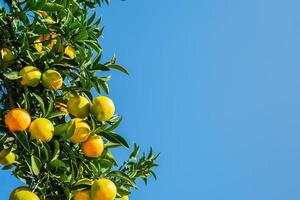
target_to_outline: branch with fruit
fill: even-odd
[[[109,93],[108,81],[112,77],[101,75],[113,69],[128,74],[127,70],[116,63],[115,57],[106,62],[102,62],[102,48],[99,42],[104,28],[100,26],[101,20],[92,9],[109,3],[107,0],[53,0],[49,1],[39,0],[6,0],[6,5],[0,8],[0,71],[0,135],[0,162],[4,170],[11,170],[13,175],[25,183],[28,187],[20,187],[11,192],[10,200],[108,200],[120,199],[127,200],[133,189],[137,187],[137,180],[140,179],[147,183],[150,176],[157,178],[153,169],[159,165],[155,162],[160,154],[154,155],[151,147],[148,154],[139,155],[140,147],[135,144],[129,158],[120,165],[113,155],[113,148],[130,147],[126,139],[116,131],[122,120],[121,116],[115,113],[115,106],[113,100],[108,97]]]

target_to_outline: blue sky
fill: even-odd
[[[102,42],[106,59],[115,53],[120,63],[130,69],[130,76],[114,73],[111,82],[111,96],[115,101],[118,113],[124,115],[124,121],[118,131],[132,143],[137,142],[146,150],[150,146],[163,153],[159,161],[161,166],[157,170],[159,181],[150,181],[148,188],[141,185],[140,190],[132,192],[131,200],[185,200],[194,199],[217,200],[298,200],[300,196],[300,127],[299,123],[300,103],[300,55],[300,2],[295,0],[280,1],[276,0],[254,0],[250,1],[232,0],[196,0],[182,1],[166,0],[162,1],[134,0],[120,1],[112,0],[112,4],[107,8],[100,9],[98,13],[104,16],[105,36]],[[10,191],[20,184],[6,172],[0,172],[2,185],[0,192],[6,200]],[[127,152],[117,151],[117,157],[124,158]]]

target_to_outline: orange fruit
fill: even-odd
[[[76,57],[76,53],[74,49],[72,48],[74,47],[68,46],[65,48],[64,54],[65,53],[70,59],[74,59]]]
[[[129,200],[129,198],[126,194],[126,196],[124,196],[120,199],[123,200]]]
[[[61,88],[63,81],[63,80],[60,73],[54,70],[46,70],[42,75],[42,83],[44,87],[48,89],[52,89],[56,90]]]
[[[31,119],[29,114],[26,110],[19,108],[15,108],[11,110],[10,110],[5,117],[5,122],[6,126],[11,132],[22,131],[26,130],[29,126],[31,122]]]
[[[90,200],[90,190],[86,190],[82,191],[78,191],[74,192],[74,200]]]
[[[91,188],[91,199],[94,200],[114,200],[117,194],[117,190],[116,186],[111,180],[102,178],[104,179],[100,179],[94,182]]]
[[[35,140],[43,142],[47,142],[51,140],[54,134],[54,127],[52,123],[52,122],[45,118],[37,118],[31,123],[29,128],[30,134],[30,139],[32,140],[36,139]]]
[[[115,111],[115,107],[113,101],[109,98],[105,96],[99,96],[94,99],[91,106],[91,111],[96,117],[98,121],[105,121],[109,120],[113,116]]]
[[[25,86],[27,86],[36,87],[40,82],[41,77],[41,73],[39,69],[33,66],[27,66],[20,70],[19,75],[22,76],[21,84]]]
[[[104,149],[104,144],[102,139],[101,136],[95,135],[91,135],[93,136],[89,136],[89,138],[81,145],[81,149],[83,152],[85,156],[95,158],[100,157]]]
[[[76,96],[70,97],[67,103],[67,109],[70,114],[78,118],[84,118],[88,117],[90,110],[90,103],[88,99],[82,96],[78,96],[80,95]]]
[[[90,134],[91,130],[89,125],[83,120],[79,118],[75,118],[70,121],[70,125],[71,123],[75,123],[75,129],[73,134],[71,138],[70,139],[72,143],[77,144],[81,143],[87,140]]]
[[[31,192],[29,188],[24,187],[21,187],[17,188],[13,191],[12,191],[10,195],[9,200],[40,200],[40,199],[35,193]]]

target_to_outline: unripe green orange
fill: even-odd
[[[24,187],[21,187],[17,188],[13,191],[12,191],[10,195],[9,200],[40,200],[40,199],[35,193],[31,192],[29,188]]]
[[[36,87],[40,82],[41,77],[41,73],[39,69],[33,66],[27,66],[20,70],[19,75],[22,76],[21,84],[25,86]]]
[[[16,156],[13,152],[9,152],[8,154],[3,157],[0,158],[0,164],[6,166],[8,166],[14,163],[15,161]]]
[[[109,98],[105,96],[97,96],[93,101],[91,107],[91,111],[96,117],[98,121],[105,121],[109,120],[113,116],[115,111],[115,107],[113,101]]]
[[[90,103],[88,99],[82,96],[78,96],[80,95],[69,98],[69,99],[67,103],[67,109],[70,114],[78,118],[84,118],[88,117],[90,110]]]
[[[72,124],[72,122],[75,123],[75,129],[73,134],[71,138],[70,139],[72,143],[77,144],[81,143],[87,140],[90,134],[91,130],[89,125],[83,120],[79,118],[75,118],[70,121]]]
[[[117,189],[115,185],[111,180],[102,178],[104,179],[100,179],[94,182],[91,188],[91,199],[94,200],[114,200],[117,194]]]
[[[31,123],[29,128],[30,134],[30,139],[39,141],[44,142],[48,142],[52,139],[54,132],[54,127],[52,123],[52,122],[45,118],[37,118]]]
[[[3,67],[6,67],[12,64],[16,57],[15,53],[11,50],[8,48],[3,48],[0,50],[0,54],[1,58],[0,56],[1,63]]]
[[[81,146],[81,150],[82,150],[85,156],[93,158],[97,158],[100,157],[104,149],[104,144],[102,139],[101,136],[95,135],[91,135]]]
[[[42,75],[42,83],[45,88],[50,89],[56,90],[61,88],[63,81],[63,80],[60,73],[58,71],[52,70],[46,70]]]

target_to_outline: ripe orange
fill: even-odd
[[[73,134],[71,138],[70,139],[72,143],[78,144],[83,142],[87,140],[90,134],[91,130],[89,125],[83,120],[79,118],[75,118],[70,121],[70,123],[75,123],[75,129]]]
[[[102,139],[101,136],[95,135],[91,135],[93,136],[89,136],[89,138],[81,145],[81,149],[83,152],[85,156],[95,158],[100,157],[104,149],[104,144]]]
[[[74,59],[76,57],[76,53],[74,49],[72,48],[74,47],[68,46],[65,48],[64,54],[65,53],[70,59]]]
[[[117,189],[115,185],[111,180],[102,178],[104,179],[100,179],[94,182],[91,188],[91,199],[94,200],[114,200],[117,194]]]
[[[63,81],[63,80],[60,73],[54,70],[46,70],[42,75],[42,83],[44,87],[48,89],[52,89],[56,90],[61,88]]]
[[[29,188],[24,187],[21,187],[17,188],[13,191],[12,191],[10,195],[9,200],[40,200],[38,196],[35,193],[31,192]]]
[[[78,118],[84,118],[88,117],[90,110],[90,103],[88,99],[82,96],[78,96],[80,95],[69,98],[69,99],[67,103],[67,108],[69,113],[74,116]]]
[[[52,123],[52,122],[45,118],[36,118],[30,125],[29,129],[31,136],[30,134],[30,139],[39,141],[43,142],[47,142],[51,140],[53,136],[54,132],[54,127]]]
[[[16,156],[13,152],[9,152],[8,154],[0,158],[0,164],[6,166],[8,166],[14,163],[15,161]]]
[[[96,117],[98,121],[106,121],[110,119],[114,114],[115,110],[115,107],[113,101],[109,98],[105,96],[99,96],[94,99],[91,106],[91,111]]]
[[[82,191],[78,191],[74,192],[74,200],[90,200],[90,190],[86,190]]]
[[[52,33],[45,35],[38,36],[40,37],[34,41],[34,46],[36,50],[40,53],[45,52],[43,51],[47,48],[44,45],[45,42],[49,42],[50,40],[50,44],[47,47],[51,49],[52,48],[53,48],[57,41],[57,37],[56,33],[52,32]],[[43,19],[49,22],[54,22],[53,20],[51,21],[52,18],[46,18],[48,19]]]
[[[5,122],[6,126],[11,132],[22,131],[26,130],[29,126],[31,122],[31,119],[29,114],[26,110],[19,108],[15,108],[11,110],[10,110],[5,117]]]
[[[20,70],[19,75],[22,76],[21,84],[25,86],[27,86],[36,87],[40,82],[41,77],[41,73],[39,69],[33,66],[27,66]]]

